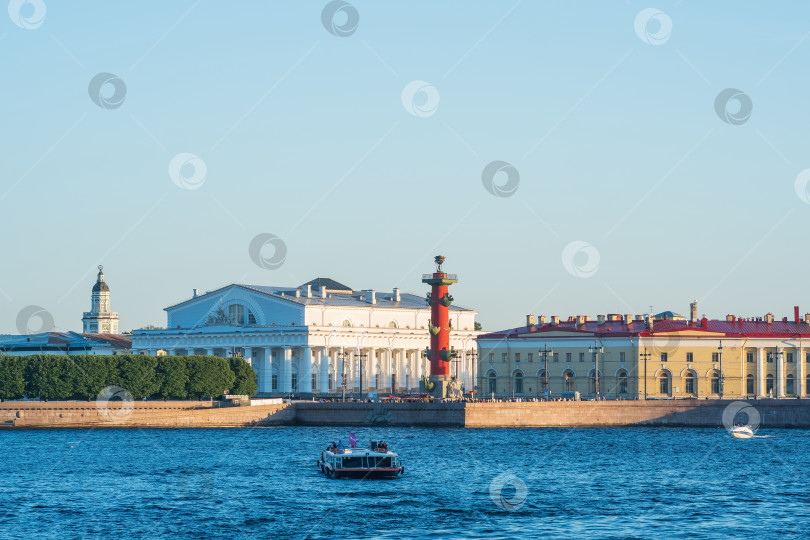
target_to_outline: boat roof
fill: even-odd
[[[343,452],[339,452],[335,453],[328,449],[324,452],[339,456],[363,456],[367,455],[374,456],[397,456],[397,454],[393,452],[389,451],[383,452],[377,450],[373,450],[366,448],[354,447],[356,448],[345,448]]]

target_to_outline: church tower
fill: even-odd
[[[118,334],[118,327],[119,321],[118,314],[110,311],[110,291],[109,287],[105,281],[103,271],[103,266],[99,265],[99,269],[97,281],[92,290],[91,299],[91,312],[83,312],[83,333],[108,334]]]

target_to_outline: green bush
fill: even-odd
[[[235,381],[229,390],[230,394],[253,396],[258,391],[256,371],[242,358],[231,358],[229,361],[231,370],[235,376]]]
[[[4,356],[0,358],[0,399],[17,399],[23,397],[25,390],[25,381],[24,377],[25,365],[25,357]]]
[[[165,356],[158,359],[157,372],[157,379],[159,386],[158,395],[164,399],[183,399],[188,397],[188,393],[187,388],[189,380],[186,358],[174,356]]]
[[[223,395],[225,391],[232,387],[236,377],[230,368],[227,359],[213,356],[186,356],[189,379],[187,389],[189,396],[200,398],[211,396],[216,397]]]

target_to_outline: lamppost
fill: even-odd
[[[554,353],[553,349],[548,349],[547,344],[544,344],[544,349],[539,350],[539,355],[543,355],[544,365],[544,395],[547,400],[550,396],[548,383],[549,379],[548,374],[548,359],[549,355],[553,355]]]
[[[361,353],[361,349],[356,349],[356,356],[359,360],[360,374],[360,387],[359,389],[360,399],[362,402],[363,396],[363,362],[364,358],[368,358],[368,353]]]
[[[647,353],[647,349],[645,345],[643,354],[639,354],[644,360],[644,399],[647,400],[647,359],[652,355],[649,353]]]
[[[340,352],[336,355],[342,360],[342,402],[345,402],[347,386],[346,360],[348,354],[341,346]]]
[[[594,358],[594,386],[595,400],[599,401],[600,393],[600,384],[599,377],[598,360],[599,354],[604,352],[604,347],[599,346],[598,347],[596,341],[593,347],[589,347],[589,351],[591,352]]]
[[[472,371],[472,377],[470,377],[471,382],[475,382],[476,379],[479,379],[479,386],[474,385],[473,392],[473,397],[477,399],[478,393],[480,390],[480,377],[476,376],[479,371],[477,363],[478,359],[477,345],[470,353],[470,367]]]
[[[719,386],[718,391],[719,397],[722,401],[723,397],[724,383],[724,378],[722,366],[722,350],[723,352],[722,340],[720,340],[719,345],[717,349],[718,350],[719,370],[720,371],[719,378]]]

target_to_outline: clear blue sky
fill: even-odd
[[[31,304],[51,312],[57,328],[79,330],[98,264],[103,264],[123,330],[165,322],[163,307],[189,297],[193,287],[210,290],[231,282],[294,286],[322,275],[355,287],[424,293],[420,273],[431,271],[433,254],[447,255],[446,269],[460,275],[453,291],[457,304],[478,309],[486,330],[521,325],[526,313],[563,315],[674,310],[685,314],[692,299],[707,316],[791,314],[794,303],[809,311],[806,241],[810,209],[793,188],[798,174],[810,167],[808,85],[810,5],[725,2],[470,2],[350,2],[360,18],[356,30],[343,38],[328,32],[321,20],[326,1],[248,2],[236,4],[208,1],[114,3],[47,1],[44,20],[32,4],[22,5],[22,22],[0,14],[1,114],[0,200],[3,230],[0,278],[0,333],[16,333],[16,314]],[[274,233],[287,245],[287,259],[276,269],[259,268],[247,253],[251,240],[260,233]],[[482,185],[482,169],[496,159],[511,164],[519,174],[519,188],[510,196],[496,197]],[[208,169],[198,189],[182,189],[169,177],[169,162],[179,153],[194,153]],[[726,88],[740,89],[753,103],[749,119],[737,125],[720,120],[714,99]],[[106,71],[126,83],[123,104],[106,110],[89,97],[90,80]],[[401,93],[411,81],[427,81],[438,106],[422,91],[407,111]],[[663,11],[636,33],[636,16],[650,6]],[[562,252],[574,241],[573,255],[565,262]],[[338,28],[345,24],[344,12],[334,15]]]

